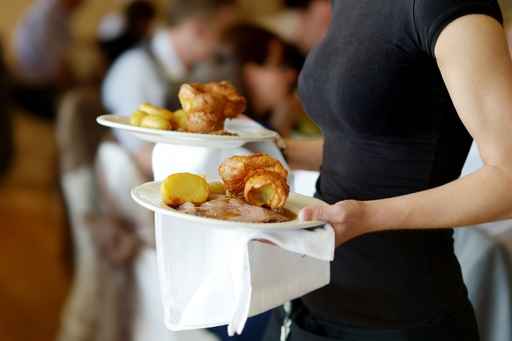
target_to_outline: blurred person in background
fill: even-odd
[[[60,181],[71,231],[74,269],[72,286],[64,308],[62,312],[60,329],[57,337],[58,341],[101,341],[96,337],[101,326],[99,315],[101,303],[108,300],[100,300],[100,290],[105,290],[99,286],[99,267],[100,259],[93,238],[90,220],[98,215],[100,208],[98,189],[94,167],[96,152],[99,142],[106,131],[95,122],[96,115],[102,111],[99,97],[94,89],[80,90],[73,89],[64,95],[57,112],[56,129],[57,146],[59,151],[60,175]],[[115,324],[111,323],[110,329],[115,328]],[[104,231],[110,226],[104,225]],[[108,341],[117,341],[116,337]]]
[[[225,78],[217,72],[196,73],[200,66],[210,62],[217,50],[220,34],[235,18],[235,2],[231,0],[190,0],[174,2],[170,9],[167,25],[153,33],[149,40],[121,55],[113,64],[109,70],[102,86],[102,96],[104,104],[109,112],[129,116],[144,102],[176,110],[179,105],[177,94],[182,83],[193,81],[207,81],[206,77],[214,76]],[[130,189],[152,177],[151,160],[153,145],[139,141],[132,136],[114,131],[117,143],[104,143],[100,145],[97,164],[103,183],[102,187],[106,189],[113,205],[121,218],[134,224],[143,246],[136,257],[134,267],[136,297],[135,316],[132,334],[134,339],[143,341],[170,340],[203,341],[217,339],[212,333],[204,330],[197,330],[175,333],[167,330],[163,322],[163,315],[157,273],[156,254],[154,249],[153,220],[150,213],[148,219],[143,219],[149,211],[137,206],[130,198]]]
[[[247,99],[248,103],[247,115],[264,126],[277,131],[283,136],[289,136],[292,122],[282,117],[298,109],[294,107],[296,100],[294,92],[297,82],[297,77],[303,65],[304,57],[298,49],[267,29],[251,24],[238,24],[226,31],[223,35],[223,42],[240,68],[239,73],[241,90]]]
[[[330,0],[284,0],[284,10],[280,13],[261,20],[262,24],[286,39],[286,40],[299,47],[303,53],[307,54],[324,39],[331,21],[332,9]],[[318,152],[323,147],[323,139],[319,128],[308,116],[297,97],[294,102],[290,102],[290,107],[294,110],[283,110],[276,113],[276,118],[284,128],[280,131],[285,140],[286,147],[284,150],[288,163],[292,169],[318,170],[322,159],[322,154]]]
[[[71,21],[73,16],[85,0],[35,0],[30,8],[16,26],[11,48],[13,72],[16,81],[16,85],[13,94],[16,101],[25,109],[40,116],[52,119],[55,115],[58,98],[62,90],[72,84],[73,77],[68,60],[69,52],[72,42]]]
[[[152,31],[157,12],[155,4],[150,0],[130,0],[123,7],[121,14],[111,14],[104,17],[101,22],[97,33],[99,46],[108,67],[123,53],[139,44],[150,36]]]
[[[152,2],[133,0],[126,4],[120,17],[124,25],[118,30],[117,35],[109,35],[98,44],[104,55],[98,75],[92,83],[76,82],[59,97],[57,115],[57,136],[61,176],[61,185],[63,192],[73,239],[74,271],[72,286],[61,316],[61,324],[57,340],[62,341],[125,341],[132,339],[135,305],[134,295],[133,262],[140,248],[144,245],[134,225],[141,222],[128,221],[112,202],[105,187],[102,174],[96,174],[95,163],[98,146],[105,136],[95,120],[99,113],[104,112],[97,80],[102,79],[104,71],[119,54],[139,43],[149,34],[151,23],[157,13]],[[124,164],[124,176],[118,179],[132,179],[139,169],[130,168],[131,164]],[[151,221],[149,215],[133,205],[131,209],[138,213],[141,221]],[[121,157],[118,162],[127,161]]]
[[[193,71],[198,64],[205,63],[215,54],[220,34],[233,20],[235,16],[235,0],[188,0],[175,2],[171,8],[168,18],[168,24],[163,28],[156,31],[148,42],[121,55],[112,66],[103,82],[102,93],[104,105],[110,112],[121,115],[129,116],[136,110],[139,105],[145,102],[175,110],[179,107],[177,93],[182,83],[194,79]],[[116,131],[115,135],[120,142],[132,155],[147,176],[151,175],[151,145],[137,140],[132,136]]]
[[[293,11],[297,14],[298,19],[295,27],[294,34],[290,37],[292,42],[301,48],[304,54],[307,54],[324,39],[331,21],[332,9],[331,1],[327,0],[285,0],[284,5],[286,9]],[[298,136],[307,137],[320,137],[320,130],[304,111],[294,116],[296,131]],[[309,141],[301,141],[301,147],[303,144],[305,148],[295,148],[293,143],[298,141],[288,140],[289,150],[298,149],[302,151],[307,151],[308,147],[308,143],[318,143],[318,139],[314,140],[310,139]],[[311,164],[305,166],[305,168],[311,168]],[[311,160],[309,155],[307,158]],[[294,162],[290,164],[293,166]]]

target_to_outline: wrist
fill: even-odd
[[[388,199],[373,200],[364,202],[364,218],[365,226],[369,227],[369,232],[374,232],[397,229],[404,229],[409,228],[407,220],[410,214],[410,211],[403,201],[398,198],[386,198]]]
[[[383,224],[383,217],[380,216],[380,209],[378,201],[359,201],[360,211],[361,211],[360,215],[360,219],[361,229],[366,233],[378,232],[384,229]]]

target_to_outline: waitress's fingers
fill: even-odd
[[[337,225],[345,225],[349,224],[353,227],[360,227],[364,225],[365,211],[364,204],[362,201],[350,200],[344,200],[332,205],[314,206],[303,208],[299,214],[299,218],[303,221],[308,221],[315,220],[322,221]]]
[[[304,221],[318,220],[326,222],[331,224],[335,231],[336,239],[335,243],[336,247],[360,235],[372,232],[372,229],[369,227],[365,218],[366,213],[365,210],[364,202],[353,200],[345,200],[332,205],[307,207],[301,210],[298,217]]]
[[[300,210],[298,216],[299,220],[302,222],[304,222],[314,220],[313,216],[316,215],[316,211],[318,208],[319,207],[315,207],[311,206],[312,207],[306,207]]]
[[[299,219],[302,221],[311,221],[315,220],[328,222],[331,223],[335,223],[339,221],[339,216],[343,214],[343,210],[340,206],[336,205],[326,205],[322,206],[314,206],[306,207],[301,210],[299,214]]]

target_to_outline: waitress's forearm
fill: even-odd
[[[497,167],[491,166],[484,166],[479,171],[464,177],[440,187],[408,195],[386,199],[364,202],[364,220],[363,224],[373,231],[396,229],[421,229],[455,227],[483,223],[512,217],[512,178],[511,174]]]

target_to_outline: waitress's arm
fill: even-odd
[[[333,223],[337,233],[337,245],[356,236],[369,232],[398,229],[426,229],[468,225],[503,219],[512,218],[512,64],[502,27],[492,18],[481,15],[469,15],[460,18],[451,23],[443,30],[436,43],[435,53],[438,64],[452,99],[461,119],[475,140],[479,148],[484,165],[479,171],[437,188],[399,197],[365,202],[349,200],[330,206],[304,209],[302,213],[304,220],[319,219]]]

